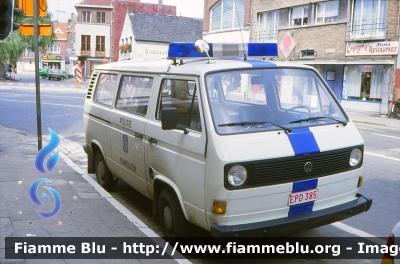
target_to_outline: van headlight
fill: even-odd
[[[247,171],[245,167],[241,165],[236,165],[231,168],[230,169],[227,175],[227,179],[230,185],[237,187],[243,185],[247,178]]]
[[[362,153],[360,149],[356,148],[352,150],[350,154],[350,158],[349,162],[350,166],[354,167],[358,165],[360,162],[362,158]]]

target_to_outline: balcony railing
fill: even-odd
[[[365,20],[348,22],[347,24],[346,41],[365,40],[378,40],[385,39],[386,33],[386,20],[372,19],[370,20]]]
[[[267,30],[263,30],[261,31],[257,31],[256,40],[256,41],[261,42],[273,43],[277,43],[278,32],[276,30],[272,31]]]

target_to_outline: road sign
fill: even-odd
[[[29,36],[33,36],[34,34],[34,25],[32,24],[21,24],[19,29],[20,31],[20,35]],[[51,36],[53,33],[51,24],[41,24],[39,25],[38,26],[38,32],[40,36]]]
[[[33,4],[35,0],[18,0],[18,8],[24,11],[25,16],[34,16],[34,6]],[[45,17],[48,15],[47,12],[47,0],[37,0],[38,6],[38,16]]]

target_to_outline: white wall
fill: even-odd
[[[249,31],[245,31],[243,30],[242,32],[235,30],[231,30],[233,31],[215,32],[210,32],[203,34],[203,39],[210,43],[243,43],[241,42],[247,43],[249,42],[250,36]]]
[[[105,52],[104,57],[110,57],[111,37],[110,25],[104,25],[85,23],[77,23],[75,29],[76,33],[75,46],[75,56],[81,56],[81,35],[90,35],[90,47],[91,51],[90,56],[95,57],[96,45],[96,36],[105,36]]]

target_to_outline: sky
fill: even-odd
[[[163,5],[173,5],[177,7],[177,16],[181,16],[199,18],[203,18],[203,14],[204,0],[163,0]],[[76,13],[74,5],[82,1],[80,0],[48,0],[48,10],[52,15],[52,20],[57,20],[60,22],[67,22],[72,13]],[[140,0],[144,3],[148,3],[157,4],[159,0]]]

